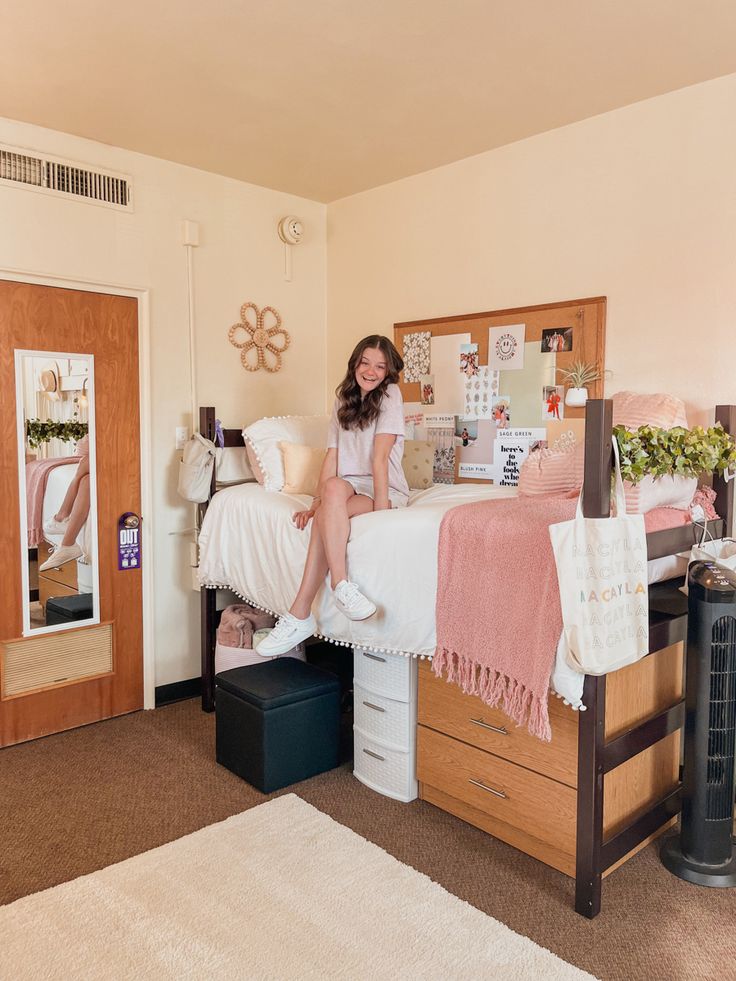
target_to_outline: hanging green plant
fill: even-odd
[[[34,450],[42,444],[48,442],[52,439],[57,439],[67,442],[77,442],[88,433],[88,424],[74,420],[65,422],[45,421],[38,419],[29,419],[26,424],[26,435],[29,446]]]
[[[705,474],[736,473],[736,440],[718,423],[706,430],[701,427],[663,429],[645,425],[633,431],[623,426],[614,426],[613,433],[619,445],[622,477],[626,480],[636,484],[646,476],[659,477],[669,475],[696,477]]]
[[[556,368],[557,372],[561,374],[565,383],[574,388],[583,388],[592,382],[600,379],[601,375],[595,364],[589,364],[579,360],[572,363],[571,368]]]

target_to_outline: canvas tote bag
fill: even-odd
[[[188,501],[199,503],[207,501],[209,497],[216,450],[214,443],[196,432],[191,439],[185,445],[183,453],[183,459],[180,465],[178,484],[178,494]]]
[[[563,621],[563,636],[569,664],[581,673],[601,675],[633,663],[648,653],[648,592],[646,535],[643,514],[627,514],[616,440],[614,438],[616,516],[602,518],[584,518],[582,510],[582,490],[574,520],[551,525],[549,529],[557,568]]]

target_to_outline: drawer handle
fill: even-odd
[[[509,735],[507,730],[504,726],[499,727],[486,723],[481,719],[470,719],[469,721],[473,724],[492,731],[502,735]]]
[[[366,701],[363,701],[363,705],[378,712],[385,713],[386,709],[382,707]]]
[[[482,782],[471,778],[469,781],[472,785],[476,786],[488,792],[497,797],[504,799],[508,799],[508,796],[505,792],[497,790],[486,785]]]
[[[363,651],[363,656],[370,659],[381,662],[382,663],[386,663],[386,659],[371,653]]]
[[[363,751],[366,754],[380,761],[385,761],[385,757],[383,757],[376,753],[368,749],[364,748]]]

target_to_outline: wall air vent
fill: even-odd
[[[130,177],[117,173],[96,169],[70,161],[17,148],[0,145],[0,185],[13,185],[58,196],[72,197],[119,210],[132,211],[132,187]]]

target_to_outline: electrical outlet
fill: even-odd
[[[183,449],[188,441],[189,437],[188,427],[176,427],[175,434],[175,447],[177,451]]]

